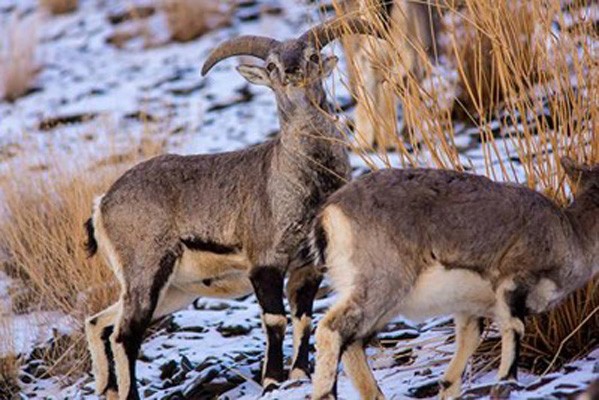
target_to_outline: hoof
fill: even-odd
[[[492,400],[509,399],[511,395],[512,391],[522,390],[522,388],[517,382],[513,381],[508,381],[506,382],[501,382],[493,386],[490,392],[490,397]]]
[[[271,378],[265,378],[263,382],[263,390],[262,395],[264,395],[278,389],[280,385],[280,383]]]

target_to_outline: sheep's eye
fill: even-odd
[[[268,72],[272,72],[276,67],[276,66],[273,62],[267,64],[266,68]]]
[[[311,62],[315,63],[319,63],[320,59],[318,55],[316,54],[312,54],[309,58]]]

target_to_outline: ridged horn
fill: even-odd
[[[202,76],[206,75],[213,66],[224,59],[234,56],[245,55],[253,56],[263,60],[267,57],[272,48],[280,44],[280,42],[271,38],[260,36],[247,35],[235,38],[222,42],[217,48],[212,51],[202,68]]]
[[[380,38],[384,38],[379,30],[372,24],[360,18],[353,18],[349,19],[345,18],[338,18],[324,22],[312,28],[303,34],[299,40],[310,41],[316,46],[321,49],[328,45],[331,42],[345,35],[360,34],[375,36]]]

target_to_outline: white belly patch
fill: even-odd
[[[244,253],[225,255],[205,252],[186,250],[183,254],[176,270],[172,285],[185,292],[199,296],[225,298],[234,298],[243,296],[252,292],[252,286],[247,273],[250,263]]]
[[[474,315],[487,315],[495,302],[495,297],[490,282],[481,278],[477,273],[463,269],[447,269],[439,264],[430,267],[423,272],[417,280],[415,285],[399,308],[399,313],[409,319],[417,321],[436,316],[447,315],[462,312]]]

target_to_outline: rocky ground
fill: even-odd
[[[62,16],[41,16],[35,26],[41,42],[38,50],[39,74],[28,95],[12,103],[0,102],[0,172],[5,173],[23,170],[43,171],[53,164],[51,160],[89,159],[89,163],[100,162],[118,149],[148,140],[171,152],[202,153],[238,149],[260,142],[276,133],[278,128],[273,97],[267,90],[249,85],[232,69],[236,61],[223,62],[205,79],[200,77],[199,69],[211,48],[223,39],[236,35],[254,33],[286,38],[294,35],[319,17],[318,10],[312,5],[283,1],[241,1],[230,25],[213,31],[192,42],[176,43],[169,41],[164,18],[158,11],[142,11],[151,1],[82,0],[78,12]],[[200,299],[189,309],[176,313],[159,324],[144,343],[137,369],[141,392],[146,399],[176,398],[206,399],[221,395],[222,399],[255,398],[262,394],[257,382],[264,343],[256,300],[251,296],[237,301]],[[436,319],[419,325],[398,319],[379,335],[378,344],[370,350],[376,376],[388,398],[428,398],[435,395],[436,383],[449,359],[453,345],[449,319]],[[584,358],[542,378],[525,374],[521,380],[521,388],[513,392],[514,398],[566,398],[582,390],[599,372],[599,349]],[[92,377],[88,375],[65,387],[59,378],[41,379],[37,377],[35,356],[20,374],[24,398],[94,399]],[[38,325],[26,318],[14,324],[11,334],[20,340],[23,351],[42,344],[53,328],[60,330],[65,316],[50,315],[43,318],[54,323]],[[488,393],[495,372],[479,365],[468,372],[465,378],[466,397],[478,398]],[[461,155],[480,167],[484,159],[478,140],[478,131],[459,126],[455,141],[463,150]],[[263,397],[269,399],[305,399],[311,389],[308,381],[287,382],[280,390]],[[15,13],[34,13],[38,4],[33,0],[0,0],[0,19]],[[122,33],[136,30],[130,26],[138,23],[123,2],[139,7],[148,34],[124,39]],[[351,103],[338,74],[329,84],[336,87],[336,101],[344,106]],[[342,373],[339,385],[341,399],[354,399],[358,396]],[[316,306],[318,316],[330,304],[333,296],[323,293]],[[0,303],[5,303],[7,276],[0,276]],[[364,159],[352,154],[352,162],[358,174],[364,167]],[[291,356],[291,332],[284,354]],[[510,144],[503,147],[506,159],[510,157]],[[379,164],[383,162],[372,155],[372,161]],[[396,164],[399,158],[392,156],[390,161]]]

